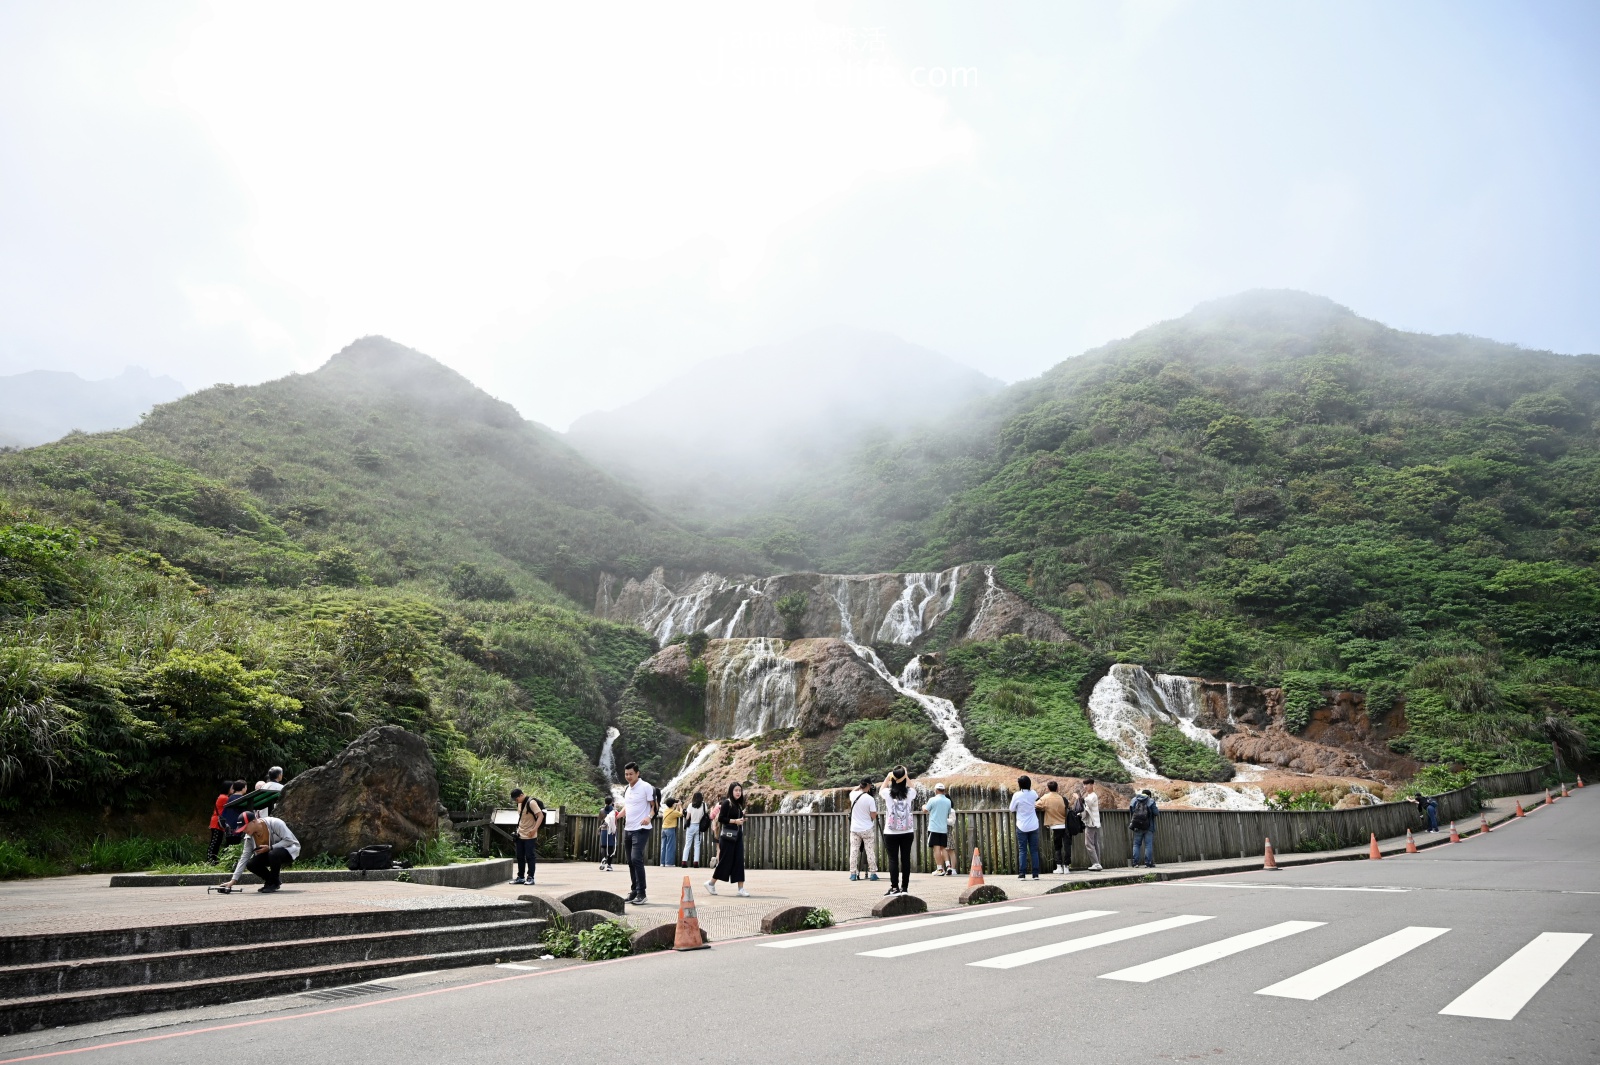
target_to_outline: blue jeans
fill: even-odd
[[[1133,854],[1131,864],[1135,866],[1144,865],[1154,866],[1153,852],[1154,832],[1153,828],[1143,830],[1135,830],[1133,834]],[[1144,856],[1141,861],[1141,851]]]
[[[649,829],[627,830],[625,836],[627,863],[629,868],[632,893],[641,897],[646,894],[646,875],[645,854],[650,833]]]
[[[665,867],[677,865],[677,846],[678,828],[662,829],[662,834],[660,850],[660,865]]]
[[[1439,823],[1437,806],[1429,804],[1426,811],[1427,815],[1428,831],[1436,833],[1439,829]]]
[[[531,882],[534,878],[537,860],[537,839],[525,839],[518,837],[515,841],[516,875],[518,879],[526,879]]]
[[[615,834],[602,831],[599,838],[600,856],[600,861],[604,863],[609,863],[612,854],[615,846]]]
[[[1017,834],[1019,862],[1019,875],[1026,875],[1029,871],[1029,857],[1031,853],[1031,867],[1034,877],[1041,873],[1040,833],[1037,828],[1029,831],[1018,829]]]
[[[685,863],[692,863],[698,865],[700,858],[702,832],[697,824],[691,824],[686,831],[683,855]]]

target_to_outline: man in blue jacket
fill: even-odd
[[[1154,869],[1153,845],[1158,808],[1151,789],[1145,789],[1135,796],[1130,806],[1130,825],[1133,835],[1132,866],[1137,867],[1141,865]]]

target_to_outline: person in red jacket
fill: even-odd
[[[214,810],[210,823],[210,833],[207,863],[214,864],[229,833],[223,822],[223,810],[229,800],[239,794],[243,794],[245,789],[244,782],[236,780],[228,783],[228,790],[217,796],[214,805]]]

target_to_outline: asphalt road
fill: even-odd
[[[1600,793],[1582,794],[1480,839],[1397,858],[1087,891],[899,921],[850,924],[834,931],[721,944],[709,950],[526,973],[495,970],[491,979],[209,1025],[39,1048],[63,1061],[161,1063],[278,1060],[301,1065],[413,1062],[723,1062],[813,1065],[857,1058],[878,1062],[1172,1061],[1353,1063],[1600,1062],[1600,936],[1600,858]]]

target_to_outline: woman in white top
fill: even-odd
[[[891,896],[908,893],[911,858],[911,846],[914,836],[913,806],[916,796],[915,788],[910,786],[906,767],[898,764],[885,780],[886,807],[884,820],[883,837],[888,859],[890,886],[884,895]]]

